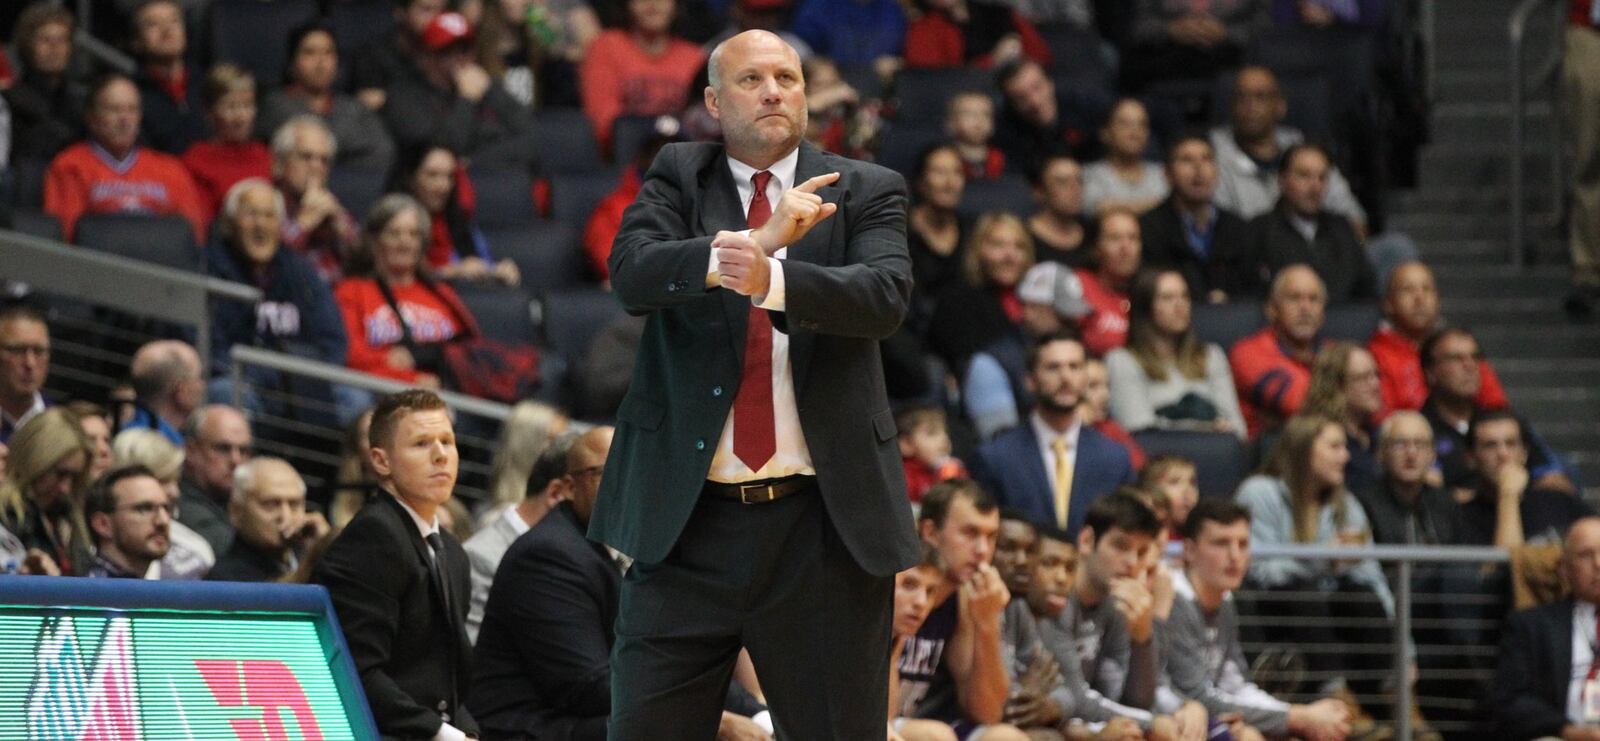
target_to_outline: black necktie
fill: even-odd
[[[453,614],[450,609],[452,603],[445,565],[445,549],[440,535],[437,531],[424,536],[432,551],[433,557],[430,562],[430,569],[432,576],[438,584],[442,595],[447,614]]]

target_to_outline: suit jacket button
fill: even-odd
[[[720,397],[723,393],[723,387],[719,385],[712,388],[712,395],[715,397]]]
[[[703,439],[698,439],[695,443],[695,447],[697,451],[703,451],[706,446],[705,440]]]
[[[437,711],[442,713],[448,711],[448,705],[445,700],[441,700],[436,704]]]
[[[676,283],[669,283],[666,287],[666,291],[670,293],[675,292],[679,289]]]

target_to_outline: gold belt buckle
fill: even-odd
[[[770,502],[775,498],[772,484],[756,484],[754,485],[740,485],[740,499],[742,503],[747,504]]]

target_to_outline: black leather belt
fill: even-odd
[[[817,480],[814,476],[794,475],[787,477],[740,483],[706,482],[703,491],[707,494],[722,498],[736,500],[746,504],[766,503],[814,488]]]

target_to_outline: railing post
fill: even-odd
[[[231,379],[230,390],[232,406],[236,409],[243,409],[244,378],[242,362],[236,354],[229,358],[229,370]]]
[[[1522,50],[1528,13],[1540,0],[1526,0],[1512,14],[1508,27],[1510,62],[1508,69],[1510,96],[1509,116],[1510,120],[1508,187],[1510,201],[1508,247],[1508,260],[1513,267],[1520,267],[1523,263],[1525,223],[1523,190],[1524,94],[1524,74],[1522,66]]]
[[[1413,703],[1410,670],[1411,658],[1407,647],[1411,644],[1411,615],[1413,562],[1409,559],[1403,559],[1398,562],[1397,583],[1395,587],[1395,598],[1396,619],[1394,635],[1395,673],[1396,680],[1394,718],[1399,741],[1410,741],[1412,737],[1411,710]]]

